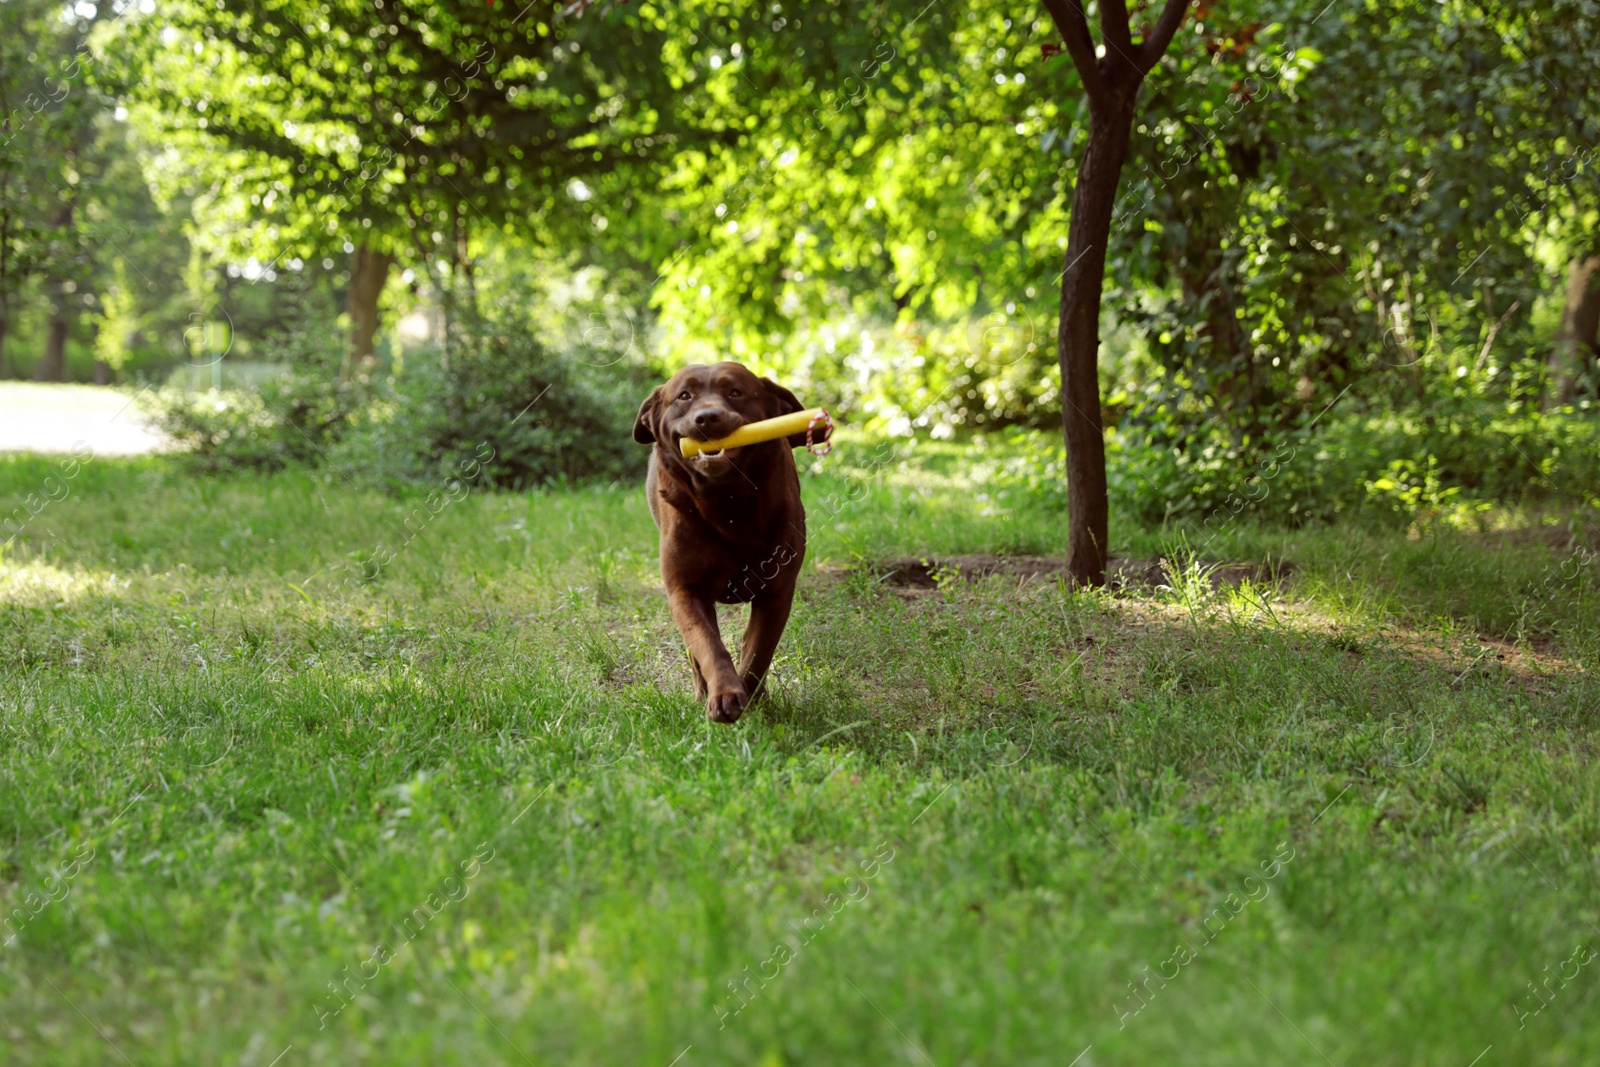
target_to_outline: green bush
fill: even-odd
[[[283,374],[266,380],[254,389],[232,389],[192,392],[173,385],[151,395],[146,406],[155,425],[179,445],[181,460],[200,470],[214,472],[238,468],[270,471],[297,464],[314,464],[324,459],[328,449],[353,426],[367,400],[367,391],[358,386],[339,383],[330,371],[319,366],[287,365]]]
[[[474,460],[483,464],[477,484],[519,489],[544,483],[607,480],[639,476],[648,454],[631,439],[631,426],[640,402],[650,387],[641,370],[630,365],[595,366],[581,359],[560,357],[514,318],[456,329],[448,351],[408,362],[404,373],[395,377],[362,426],[337,450],[334,461],[357,476],[395,485],[453,478],[463,463]]]
[[[1406,521],[1416,516],[1476,510],[1480,505],[1549,501],[1592,502],[1600,483],[1600,421],[1575,414],[1451,409],[1447,402],[1421,410],[1372,414],[1349,413],[1324,419],[1313,428],[1289,427],[1258,442],[1237,443],[1221,428],[1200,430],[1176,440],[1135,423],[1107,430],[1107,475],[1112,514],[1142,523],[1189,523],[1214,530],[1239,514],[1295,526],[1360,513],[1381,521]],[[1014,432],[1018,452],[1002,469],[999,480],[1064,508],[1066,499],[1065,452],[1057,436]]]

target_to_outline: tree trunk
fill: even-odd
[[[390,253],[377,251],[365,245],[357,245],[350,258],[350,280],[347,292],[347,311],[350,321],[350,337],[341,377],[344,381],[367,376],[375,359],[375,337],[380,323],[378,303],[395,259]]]
[[[10,287],[12,283],[8,253],[10,237],[9,232],[9,211],[0,212],[0,378],[8,377],[8,364],[5,345],[9,333],[10,317]],[[0,188],[0,197],[5,191]]]
[[[1069,537],[1068,570],[1076,583],[1102,585],[1107,560],[1109,511],[1098,373],[1099,321],[1106,252],[1120,174],[1129,143],[1133,111],[1130,98],[1106,110],[1091,112],[1090,131],[1074,190],[1061,292],[1058,352],[1062,383],[1063,430],[1067,453]]]
[[[110,365],[103,360],[96,360],[94,370],[94,385],[101,386],[109,385],[111,381],[111,370]]]
[[[10,316],[10,294],[15,283],[12,275],[11,242],[12,198],[10,194],[10,171],[6,167],[0,170],[0,202],[0,378],[9,377],[5,343],[9,334]],[[10,110],[8,105],[5,109],[9,115]]]
[[[1549,362],[1549,390],[1546,396],[1545,410],[1553,410],[1573,400],[1578,377],[1593,365],[1600,352],[1600,278],[1600,255],[1573,260],[1569,267],[1564,308]]]
[[[56,293],[52,303],[52,308],[44,355],[35,370],[34,379],[38,381],[60,382],[65,380],[65,347],[70,325],[67,308],[69,297],[64,280],[58,280],[55,285]],[[63,205],[57,223],[64,232],[72,225],[74,202],[69,198]]]
[[[1206,344],[1188,368],[1196,383],[1204,383],[1227,421],[1229,430],[1236,442],[1247,435],[1258,436],[1260,431],[1260,407],[1255,363],[1237,319],[1235,301],[1225,273],[1225,260],[1220,256],[1207,256],[1191,270],[1180,274],[1181,295],[1189,307],[1206,307],[1206,320],[1195,332]],[[1216,248],[1221,240],[1221,234],[1202,231],[1198,222],[1191,224],[1190,235],[1202,233],[1209,247]]]
[[[1225,384],[1218,378],[1217,391],[1226,395],[1226,409],[1231,431],[1236,442],[1246,437],[1258,438],[1261,430],[1260,408],[1253,355],[1246,344],[1236,316],[1233,298],[1223,282],[1211,291],[1206,324],[1201,329],[1209,344],[1213,373],[1228,375]]]
[[[1120,173],[1128,150],[1137,94],[1145,76],[1165,52],[1185,16],[1190,0],[1166,0],[1156,21],[1143,29],[1143,41],[1133,43],[1126,0],[1097,0],[1103,45],[1096,47],[1089,29],[1082,0],[1043,0],[1081,80],[1091,115],[1089,136],[1075,182],[1061,295],[1058,352],[1062,381],[1063,432],[1067,450],[1068,496],[1068,572],[1075,584],[1103,585],[1107,558],[1109,510],[1098,377],[1099,317],[1106,257]]]
[[[50,315],[50,332],[44,336],[44,357],[33,370],[33,380],[37,382],[61,382],[67,379],[67,318],[65,309],[58,302]]]

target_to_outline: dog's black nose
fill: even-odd
[[[724,422],[723,413],[713,410],[702,410],[695,413],[693,417],[694,424],[699,428],[714,428]]]

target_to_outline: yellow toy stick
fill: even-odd
[[[691,458],[702,453],[710,453],[783,438],[799,433],[808,433],[819,421],[825,426],[824,441],[832,433],[832,419],[822,407],[803,411],[747,424],[722,439],[704,442],[685,437],[680,440],[680,450],[684,458]]]

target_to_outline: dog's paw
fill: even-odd
[[[748,704],[748,695],[741,684],[735,688],[721,689],[712,693],[707,705],[708,717],[715,722],[730,724],[735,723],[744,712]]]

